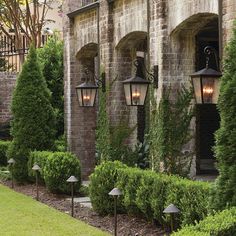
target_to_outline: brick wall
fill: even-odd
[[[13,73],[10,73],[0,72],[0,124],[3,123],[9,122],[9,121],[11,118],[10,106],[11,104],[12,95],[15,85],[16,81],[16,77],[17,75]]]

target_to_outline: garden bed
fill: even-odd
[[[133,236],[137,234],[140,236],[159,236],[168,234],[163,229],[145,221],[144,219],[137,218],[126,215],[118,215],[118,236],[124,236],[128,235]],[[106,231],[112,233],[113,229],[113,216],[108,216],[102,217],[92,210],[86,207],[82,207],[77,203],[75,203],[75,218],[79,219],[91,225]],[[70,214],[70,201],[66,200],[69,196],[67,195],[60,195],[49,193],[44,186],[39,186],[39,197],[41,202],[49,206],[53,207],[62,212]],[[35,193],[36,193],[34,184],[28,184],[24,185],[15,185],[13,190],[35,198]],[[11,185],[11,181],[6,181],[0,182],[10,187]]]

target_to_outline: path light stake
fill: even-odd
[[[36,164],[34,164],[33,168],[31,169],[35,171],[36,177],[36,199],[38,202],[39,198],[38,185],[38,172],[42,169]]]
[[[9,168],[10,166],[11,178],[11,184],[12,190],[14,187],[13,174],[13,170],[12,170],[14,163],[15,165],[15,160],[12,158],[8,160]]]
[[[168,214],[170,214],[171,224],[171,232],[173,232],[174,228],[174,215],[180,212],[180,211],[174,204],[170,204],[167,208],[164,209],[163,213]]]
[[[118,188],[114,188],[110,193],[109,191],[109,195],[113,196],[114,198],[114,236],[117,236],[117,200],[118,196],[122,195],[122,193]]]
[[[68,181],[66,182],[71,183],[71,199],[72,197],[71,202],[71,216],[74,217],[74,186],[76,182],[77,184],[78,180],[75,176],[72,176],[66,180]]]

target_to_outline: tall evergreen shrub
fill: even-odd
[[[215,196],[212,198],[214,202],[212,202],[216,209],[223,209],[228,206],[236,206],[236,21],[235,26],[233,33],[232,39],[229,44],[226,50],[226,57],[224,63],[224,72],[221,81],[220,95],[218,104],[218,108],[220,113],[221,120],[219,129],[216,133],[216,140],[215,153],[218,163],[219,176],[216,182]]]
[[[14,166],[13,173],[15,179],[20,182],[24,181],[27,177],[27,161],[30,150],[48,150],[52,148],[54,142],[55,130],[55,120],[53,110],[50,101],[50,93],[48,89],[40,67],[38,62],[36,50],[32,45],[31,47],[27,59],[23,66],[22,71],[18,77],[16,87],[13,94],[13,98],[11,108],[13,116],[13,121],[11,125],[11,132],[13,137],[13,141],[8,152],[8,158],[13,158],[17,161]]]
[[[64,77],[63,68],[63,44],[62,39],[61,41],[55,33],[48,41],[44,47],[38,49],[38,55],[40,63],[42,67],[43,74],[46,80],[47,86],[51,93],[51,103],[53,107],[55,115],[56,121],[56,136],[59,137],[64,134],[64,92],[63,75]]]

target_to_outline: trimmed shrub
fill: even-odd
[[[176,183],[174,182],[180,179],[180,178],[176,176],[170,176],[163,174],[157,174],[151,171],[145,171],[145,175],[141,180],[141,184],[137,190],[137,194],[136,203],[140,210],[144,213],[145,217],[149,219],[153,219],[157,220],[160,224],[164,224],[163,213],[164,207],[166,203],[167,195],[167,190],[172,188],[170,187]]]
[[[114,200],[107,194],[115,187],[117,187],[117,178],[118,170],[122,169],[127,168],[127,166],[118,161],[110,162],[112,161],[107,161],[96,167],[94,173],[90,176],[90,180],[89,191],[92,205],[94,210],[100,214],[103,215],[113,212],[114,208]],[[121,197],[120,199],[119,197],[117,206],[119,211],[121,210]]]
[[[70,185],[66,181],[69,177],[73,175],[78,179],[78,183],[76,184],[75,185],[75,190],[79,190],[81,182],[80,181],[81,170],[80,163],[79,159],[74,155],[68,152],[55,152],[48,156],[46,163],[43,169],[43,173],[46,186],[51,192],[62,193],[69,193],[70,191]]]
[[[12,158],[16,161],[13,167],[12,168],[12,172],[14,180],[18,181],[17,182],[21,183],[25,182],[28,178],[27,166],[28,158],[30,151],[30,149],[26,147],[21,145],[18,141],[19,140],[13,140],[10,145],[7,151],[7,155],[8,159]]]
[[[13,137],[10,150],[8,153],[8,158],[14,158],[16,162],[13,169],[13,175],[15,180],[19,182],[24,182],[27,178],[27,163],[30,151],[33,150],[51,150],[54,144],[55,134],[55,119],[53,109],[50,103],[50,93],[47,87],[46,82],[39,65],[35,48],[31,45],[30,50],[21,72],[18,77],[12,100],[11,109],[13,117],[13,120],[11,124],[11,133]]]
[[[47,151],[35,151],[30,153],[28,163],[28,175],[30,180],[33,180],[35,177],[35,171],[32,170],[33,165],[36,163],[40,166],[41,170],[40,171],[40,180],[43,181],[44,181],[44,170],[47,160],[51,154],[52,156],[53,154],[54,153]]]
[[[180,177],[157,173],[150,171],[142,170],[135,168],[130,168],[116,161],[117,162],[106,162],[97,167],[91,177],[90,190],[90,195],[93,206],[96,211],[101,214],[113,213],[113,203],[108,195],[109,191],[114,187],[118,187],[124,193],[119,199],[119,208],[125,210],[126,212],[138,215],[142,214],[150,220],[157,220],[160,224],[164,223],[165,216],[163,213],[164,208],[168,206],[171,203],[175,204],[181,211],[178,224],[183,225],[193,223],[202,219],[207,215],[208,197],[210,189],[210,184],[206,183],[188,180]],[[168,223],[169,218],[165,219]]]
[[[139,208],[137,206],[136,202],[137,194],[137,190],[138,190],[137,186],[140,186],[143,173],[141,169],[135,168],[127,168],[125,169],[119,170],[118,175],[117,182],[117,186],[121,189],[123,190],[123,198],[122,203],[128,213],[132,214],[136,214],[136,215],[141,213]]]
[[[7,150],[11,142],[9,141],[4,141],[0,140],[0,166],[7,166]]]
[[[225,210],[214,215],[209,216],[204,219],[204,220],[200,221],[197,225],[193,226],[187,226],[176,233],[172,234],[174,236],[183,236],[187,235],[206,236],[204,235],[211,236],[231,236],[236,235],[236,207],[233,207],[233,208]]]
[[[179,221],[181,225],[191,224],[202,219],[207,215],[208,209],[209,198],[208,198],[210,190],[208,183],[204,182],[196,181],[192,181],[184,179],[175,179],[172,176],[171,178],[172,183],[167,186],[166,198],[165,207],[172,203],[173,203],[180,209],[181,213],[179,216]]]

